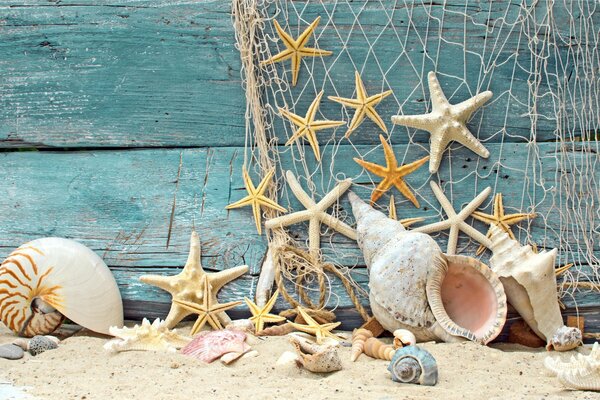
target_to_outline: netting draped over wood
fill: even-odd
[[[495,193],[503,193],[506,212],[535,212],[538,217],[511,227],[518,241],[542,248],[559,248],[558,264],[575,263],[563,276],[564,282],[600,282],[600,185],[598,131],[600,123],[600,56],[598,52],[600,21],[596,2],[584,0],[562,1],[445,1],[440,4],[416,0],[394,1],[370,1],[326,0],[306,2],[275,0],[271,1],[235,0],[237,37],[244,64],[243,78],[248,97],[246,163],[255,176],[263,176],[266,168],[277,167],[279,203],[293,212],[302,209],[284,181],[282,171],[292,170],[302,185],[317,201],[343,178],[353,178],[353,190],[366,199],[379,181],[353,161],[354,156],[381,164],[384,154],[377,135],[384,132],[368,119],[346,139],[344,126],[318,132],[322,161],[317,162],[309,145],[302,139],[283,147],[295,128],[280,116],[279,107],[302,116],[320,91],[324,91],[317,118],[350,121],[355,111],[328,100],[326,96],[355,97],[354,74],[358,70],[369,95],[391,89],[394,93],[376,106],[389,132],[383,135],[391,142],[399,162],[408,163],[429,154],[428,132],[392,125],[391,115],[424,114],[431,109],[426,73],[434,70],[448,99],[453,105],[488,89],[495,96],[473,116],[467,126],[491,153],[486,160],[454,142],[444,154],[439,172],[430,176],[426,167],[406,178],[422,206],[418,210],[395,190],[385,195],[377,204],[387,210],[389,194],[395,194],[399,218],[422,216],[432,223],[445,215],[432,194],[428,180],[436,180],[457,210],[489,185]],[[295,38],[320,15],[321,21],[308,45],[334,52],[331,56],[302,58],[297,86],[293,87],[290,60],[261,67],[260,62],[285,49],[274,28],[273,19]],[[363,263],[355,243],[322,227],[321,249],[325,259],[340,266],[352,267]],[[474,255],[477,244],[461,234],[457,252]],[[344,199],[332,212],[339,218],[352,224],[351,211]],[[289,235],[305,245],[306,226],[290,226]],[[490,196],[481,207],[490,213],[494,196]],[[445,249],[446,233],[433,235]],[[472,225],[485,234],[488,227],[474,221]],[[290,237],[271,236],[271,241],[288,242]],[[575,288],[567,285],[563,294],[572,294]],[[328,307],[336,307],[334,299],[328,299]],[[355,268],[354,277],[365,273]]]

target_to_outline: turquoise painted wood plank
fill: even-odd
[[[240,64],[229,14],[230,3],[215,0],[196,2],[177,0],[145,1],[123,0],[92,2],[68,1],[40,3],[35,1],[11,0],[2,4],[0,59],[0,148],[23,147],[117,147],[242,146],[244,142],[244,96],[240,80]],[[491,89],[497,94],[491,104],[475,116],[471,125],[486,142],[519,141],[530,138],[531,122],[526,115],[530,76],[516,67],[516,63],[530,65],[529,54],[522,50],[524,38],[518,24],[501,29],[492,21],[505,20],[513,24],[523,11],[520,5],[503,2],[475,3],[466,8],[463,1],[454,0],[439,4],[403,6],[382,12],[380,3],[357,2],[336,7],[332,0],[306,6],[302,17],[306,22],[321,14],[323,18],[318,34],[321,47],[335,50],[335,56],[304,65],[299,86],[292,90],[297,113],[303,112],[315,95],[315,87],[325,89],[327,95],[352,96],[355,66],[362,72],[369,93],[389,88],[394,89],[394,97],[385,100],[378,108],[391,130],[390,116],[399,113],[422,113],[427,109],[428,93],[420,79],[437,59],[442,83],[452,101],[458,102],[483,89]],[[539,118],[536,133],[539,141],[555,140],[556,119],[553,104],[543,97],[536,105],[536,111],[548,118]],[[426,133],[394,127],[393,135],[398,144],[413,141],[424,143],[429,139]],[[368,120],[352,137],[356,144],[376,143],[378,131]],[[321,112],[329,118],[350,118],[337,103],[323,101]],[[558,43],[556,53],[548,58],[548,70],[557,69],[555,56],[568,50],[567,43]],[[322,143],[341,138],[345,131],[339,128],[335,133],[319,135]],[[304,24],[294,15],[290,16],[291,32],[296,33]],[[541,86],[569,85],[569,82],[554,82],[549,74]],[[464,16],[447,11],[460,9],[471,14],[466,27]],[[346,44],[347,33],[357,22],[361,26]],[[466,34],[468,53],[456,43]],[[482,61],[474,53],[486,53],[483,65],[496,67],[482,69]],[[307,67],[313,68],[314,82],[307,81]],[[568,76],[573,67],[568,63],[560,76]],[[274,117],[278,133],[282,127],[279,117]],[[391,18],[396,29],[384,28]],[[326,79],[323,73],[327,68],[332,79]],[[445,39],[439,47],[439,32]],[[445,8],[443,25],[439,18]],[[281,71],[290,65],[275,66]],[[428,51],[423,52],[422,38]]]

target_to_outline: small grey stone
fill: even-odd
[[[3,358],[11,360],[15,360],[23,358],[24,354],[24,352],[22,348],[13,344],[5,344],[0,346],[0,358]]]
[[[58,346],[56,342],[49,338],[45,336],[34,336],[29,342],[29,353],[33,356],[40,354],[48,350],[56,349]]]

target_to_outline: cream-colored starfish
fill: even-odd
[[[332,128],[343,125],[344,121],[332,121],[326,120],[324,121],[314,120],[319,104],[324,92],[322,90],[313,101],[309,107],[305,117],[302,117],[292,113],[282,108],[279,108],[280,114],[297,126],[297,129],[285,144],[286,146],[289,145],[299,138],[304,136],[309,143],[318,162],[320,159],[320,153],[319,146],[316,135],[317,131],[325,129]]]
[[[391,219],[398,220],[397,215],[394,197],[393,195],[390,196],[389,211],[389,218]],[[420,222],[424,220],[424,218],[420,217],[416,217],[412,218],[408,218],[402,219],[399,222],[406,228],[415,223]]]
[[[296,85],[302,57],[308,57],[327,56],[333,53],[329,51],[306,47],[306,45],[320,21],[320,16],[313,21],[309,27],[305,29],[303,33],[296,39],[284,31],[275,19],[274,22],[277,32],[286,49],[266,60],[261,63],[263,65],[270,64],[291,59],[292,61],[292,86]]]
[[[383,147],[386,163],[386,167],[356,158],[353,160],[370,172],[385,179],[380,182],[372,193],[371,198],[371,204],[375,203],[384,193],[394,186],[408,199],[418,208],[420,206],[418,201],[404,180],[405,176],[415,171],[429,159],[429,156],[405,165],[399,166],[396,158],[391,147],[382,135],[379,136]]]
[[[325,211],[339,199],[341,195],[345,193],[351,185],[351,179],[347,179],[338,183],[335,188],[328,193],[317,203],[304,191],[291,171],[286,171],[286,177],[289,185],[295,196],[306,209],[305,210],[296,212],[271,219],[265,222],[265,228],[270,229],[287,226],[305,221],[309,221],[309,251],[313,256],[317,256],[320,248],[320,227],[322,223],[327,225],[334,230],[356,241],[356,231],[343,222],[329,214]]]
[[[366,116],[374,122],[386,133],[388,132],[385,124],[375,109],[375,106],[380,103],[383,99],[392,94],[392,89],[375,95],[369,96],[367,95],[366,90],[359,73],[355,71],[356,98],[346,98],[331,96],[327,98],[331,100],[352,108],[356,109],[355,113],[348,129],[345,135],[346,139],[361,124]]]
[[[168,292],[172,295],[172,304],[165,322],[168,328],[171,329],[184,318],[192,313],[189,310],[183,307],[174,300],[198,303],[202,302],[205,295],[202,279],[205,275],[207,277],[211,288],[210,295],[212,295],[211,301],[217,302],[216,293],[226,284],[232,281],[248,271],[248,266],[244,265],[214,273],[206,273],[201,266],[201,254],[200,243],[198,235],[195,231],[192,231],[190,242],[190,252],[186,263],[183,269],[179,274],[172,276],[148,275],[144,275],[140,277],[140,281],[160,288]],[[219,317],[224,324],[228,323],[229,319],[225,313],[221,313]]]
[[[414,232],[431,233],[440,231],[450,229],[447,250],[447,255],[455,255],[458,238],[458,232],[461,231],[480,243],[489,248],[492,242],[484,235],[465,222],[465,219],[469,217],[477,207],[479,207],[489,195],[492,189],[489,186],[478,195],[464,208],[457,214],[449,200],[443,193],[439,186],[434,181],[430,181],[432,190],[445,212],[447,216],[446,220],[413,229]]]
[[[475,219],[490,225],[490,230],[488,230],[486,237],[491,238],[491,226],[497,226],[507,233],[511,239],[515,240],[515,236],[511,230],[510,226],[527,219],[532,219],[536,217],[536,213],[518,213],[506,215],[504,211],[502,193],[497,193],[494,198],[493,213],[491,214],[487,214],[480,211],[474,211],[472,215]],[[476,253],[479,256],[486,248],[481,244]]]
[[[292,322],[289,322],[296,330],[307,333],[316,337],[317,344],[322,344],[323,338],[329,337],[337,340],[341,340],[341,338],[330,332],[341,324],[341,322],[321,324],[317,322],[300,307],[298,307],[298,311],[306,323],[306,325]]]
[[[276,290],[275,292],[265,305],[261,308],[256,304],[246,297],[244,299],[252,315],[249,319],[254,322],[255,328],[255,332],[257,333],[263,330],[265,322],[270,323],[280,322],[286,320],[286,318],[278,315],[270,314],[270,312],[274,305],[280,290]]]
[[[205,274],[201,279],[204,294],[201,304],[180,300],[173,300],[175,303],[194,314],[198,314],[198,318],[191,330],[191,335],[197,334],[207,322],[215,330],[224,329],[218,317],[219,314],[224,312],[241,304],[241,301],[236,301],[219,304],[216,298],[216,293],[212,294],[212,289],[210,285],[208,276]]]
[[[287,210],[264,195],[274,173],[274,169],[268,172],[257,187],[255,187],[245,167],[243,167],[243,178],[245,187],[248,195],[240,200],[226,206],[227,210],[251,205],[257,230],[260,236],[262,234],[261,219],[261,206],[271,208],[283,212]]]
[[[446,98],[442,90],[434,72],[429,72],[428,77],[429,88],[432,105],[432,110],[429,114],[408,116],[392,116],[392,123],[428,131],[430,131],[430,160],[429,169],[430,173],[434,173],[438,170],[443,153],[450,141],[456,141],[462,144],[483,158],[489,157],[489,151],[474,137],[465,125],[475,111],[492,97],[492,91],[486,91],[458,104],[451,105]]]

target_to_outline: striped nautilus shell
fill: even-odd
[[[0,319],[10,329],[22,336],[46,335],[59,327],[65,317],[82,326],[98,333],[108,334],[110,325],[123,326],[123,311],[121,297],[114,277],[102,259],[87,247],[75,241],[61,238],[42,238],[24,244],[11,253],[0,265]]]

